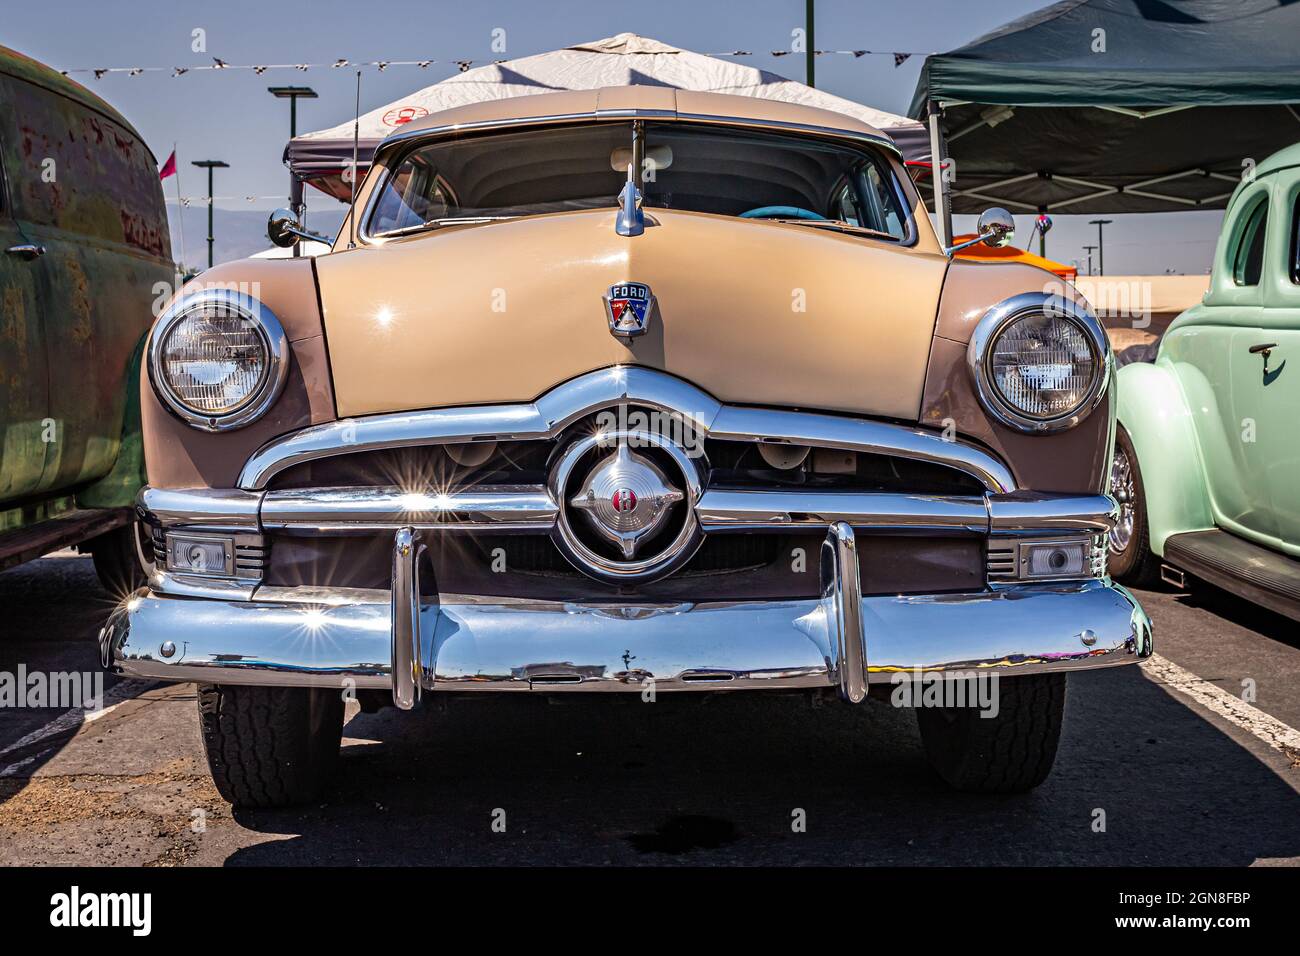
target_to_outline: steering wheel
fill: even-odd
[[[782,205],[773,205],[754,208],[741,213],[741,218],[776,218],[814,220],[824,221],[826,217],[801,207]]]

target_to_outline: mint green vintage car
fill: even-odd
[[[1112,471],[1112,493],[1120,504],[1120,519],[1111,534],[1110,573],[1132,584],[1161,578],[1181,586],[1189,576],[1214,584],[1300,621],[1300,143],[1261,162],[1232,195],[1215,253],[1210,288],[1201,304],[1180,315],[1164,334],[1155,364],[1129,364],[1118,372],[1118,427]]]

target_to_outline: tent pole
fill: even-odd
[[[815,43],[814,37],[815,19],[814,0],[806,0],[805,24],[806,68],[805,82],[808,87],[815,87]]]
[[[943,168],[944,152],[944,145],[940,122],[940,109],[937,101],[929,100],[928,111],[930,135],[930,146],[935,213],[940,235],[940,243],[945,247],[952,244],[952,226],[950,206],[948,199],[948,190]]]

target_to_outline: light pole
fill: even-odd
[[[1093,275],[1092,251],[1098,248],[1098,247],[1090,245],[1085,245],[1083,248],[1087,254],[1088,271],[1086,272],[1089,276]]]
[[[1099,219],[1090,221],[1089,223],[1098,226],[1098,270],[1097,274],[1104,275],[1104,259],[1103,230],[1105,225],[1111,224],[1114,220]]]
[[[318,98],[318,94],[312,88],[303,86],[273,86],[266,89],[277,98],[286,98],[290,100],[290,139],[296,138],[296,105],[299,98]],[[305,207],[302,182],[290,171],[290,186],[289,205],[299,223],[305,223]],[[300,248],[296,243],[293,248],[293,256],[300,256]]]
[[[213,266],[214,225],[213,210],[213,169],[218,168],[229,168],[229,164],[219,160],[204,160],[200,161],[192,161],[192,165],[207,169],[208,179],[208,268]]]
[[[806,33],[805,37],[806,49],[806,86],[815,87],[815,51],[814,28],[815,21],[814,0],[806,0]]]

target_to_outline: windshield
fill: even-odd
[[[845,226],[867,230],[894,241],[907,238],[907,216],[892,167],[875,149],[807,137],[677,123],[644,124],[642,189],[645,207]],[[484,135],[421,145],[406,153],[384,183],[369,224],[370,235],[385,236],[456,223],[615,206],[633,156],[633,123],[603,122],[580,126]]]

